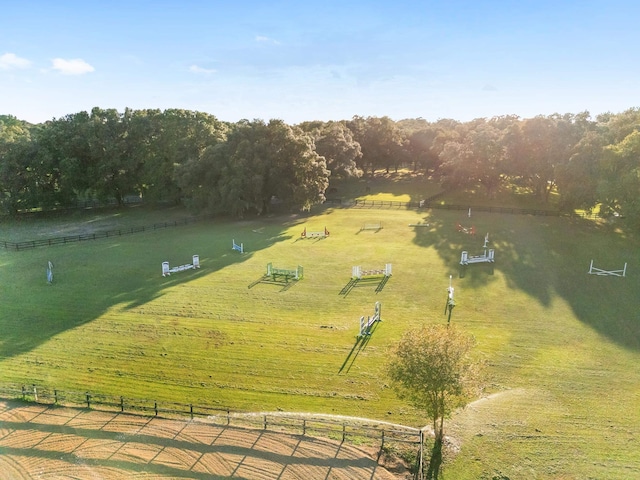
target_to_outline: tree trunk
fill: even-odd
[[[444,415],[442,415],[439,420],[439,426],[434,429],[434,444],[430,459],[426,478],[429,480],[437,480],[439,477],[442,461],[442,451],[444,432],[443,428],[444,426]],[[436,422],[434,422],[434,426],[436,426]]]
[[[436,437],[435,440],[430,459],[426,478],[430,480],[437,480],[439,476],[442,460],[442,438]]]

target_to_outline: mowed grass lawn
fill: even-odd
[[[487,396],[454,415],[447,430],[459,453],[447,458],[445,478],[466,479],[491,478],[499,473],[510,478],[621,479],[640,478],[640,240],[612,225],[577,219],[474,213],[431,210],[336,208],[313,213],[238,221],[213,220],[153,232],[26,251],[0,251],[0,383],[39,384],[47,387],[255,411],[286,410],[360,416],[417,426],[428,423],[420,413],[395,396],[384,373],[391,347],[407,329],[442,321],[450,274],[453,278],[456,304],[451,320],[477,337],[477,356],[486,363]],[[379,293],[376,282],[363,282],[344,294],[353,265],[382,269],[387,262],[393,264],[393,276]],[[291,285],[259,283],[269,262],[280,268],[304,267],[304,279]],[[489,232],[496,265],[472,265],[460,277],[460,251],[481,254],[484,233]],[[382,319],[367,342],[357,345],[358,318],[372,314],[376,300],[382,303]],[[193,254],[199,254],[202,268],[161,277],[161,263],[168,260],[172,266],[190,262]],[[599,268],[619,269],[627,262],[627,278],[586,275],[591,258]],[[327,226],[330,238],[300,240],[301,230],[318,231]],[[477,238],[456,232],[456,223],[476,226]],[[23,236],[12,225],[4,223],[0,238]],[[46,283],[45,268],[50,259],[54,264],[55,284]],[[231,239],[245,243],[246,255],[231,250]],[[359,231],[361,225],[381,222],[381,231]],[[143,211],[137,221],[143,225],[157,221]],[[76,228],[90,228],[85,218],[79,218]],[[430,226],[409,227],[420,222]]]

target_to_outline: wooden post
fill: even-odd
[[[303,436],[306,435],[306,419],[303,419]]]
[[[54,389],[54,404],[58,404],[58,400],[57,389]]]
[[[193,404],[190,404],[190,416],[192,420],[194,418],[193,409]]]
[[[120,405],[121,411],[123,414],[124,410],[124,399],[122,395],[120,398]]]
[[[86,393],[86,398],[87,408],[90,408],[90,403],[91,395],[88,393]]]
[[[346,434],[346,424],[343,423],[342,428],[342,442],[346,441],[345,440]]]
[[[158,414],[158,410],[157,401],[154,401],[154,408],[155,416],[159,415]]]

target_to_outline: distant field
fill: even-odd
[[[261,411],[286,410],[355,415],[417,426],[427,423],[420,413],[396,398],[383,372],[390,346],[409,328],[428,322],[442,322],[449,276],[453,276],[456,304],[451,320],[477,336],[477,355],[487,362],[488,396],[454,416],[447,430],[460,452],[447,460],[447,478],[474,479],[500,474],[510,478],[623,479],[640,476],[640,450],[635,446],[640,425],[640,363],[640,243],[637,237],[606,224],[574,219],[474,213],[470,220],[465,213],[435,210],[420,212],[402,209],[336,208],[299,215],[286,215],[241,221],[209,221],[143,234],[19,252],[0,251],[0,382],[46,385],[57,388]],[[392,262],[394,275],[379,293],[375,283],[362,284],[342,295],[354,265],[379,268]],[[462,249],[479,255],[487,231],[497,255],[494,270],[484,265],[471,265],[461,279],[458,263]],[[259,283],[268,262],[287,268],[304,267],[304,279],[292,285]],[[97,222],[132,222],[129,213],[107,212],[63,222],[65,230],[96,228]],[[359,317],[372,314],[375,301],[382,302],[382,321],[364,346],[355,344]],[[0,240],[51,231],[57,223],[34,221],[28,225],[3,222]],[[162,278],[161,261],[174,265],[190,261],[198,253],[202,267]],[[592,258],[598,267],[619,268],[627,261],[627,278],[588,276],[587,271]],[[301,230],[322,230],[326,225],[330,238],[300,240]],[[474,225],[480,235],[471,237],[455,231],[455,224]],[[54,263],[55,283],[47,286],[44,270],[49,259]],[[154,223],[153,214],[139,210],[135,222]],[[245,243],[246,255],[231,251],[231,239]],[[380,222],[380,231],[359,231],[363,224]],[[369,195],[401,195],[377,186]]]

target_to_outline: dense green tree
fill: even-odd
[[[324,192],[328,185],[329,172],[324,159],[315,152],[312,138],[300,129],[291,127],[280,120],[272,120],[267,124],[260,120],[239,122],[229,133],[226,142],[209,149],[199,158],[191,161],[181,169],[181,185],[192,207],[228,213],[238,216],[250,211],[260,214],[269,212],[274,203],[284,203],[295,208],[308,208],[312,205],[324,201]]]
[[[428,126],[412,132],[407,136],[407,144],[406,148],[408,152],[410,161],[412,163],[414,172],[420,169],[428,173],[433,171],[438,168],[440,164],[439,151],[437,151],[436,139],[441,132],[438,128],[431,126]]]
[[[607,146],[602,164],[601,177],[599,192],[604,212],[611,212],[628,217],[636,226],[640,226],[640,124],[638,129],[630,133],[621,141],[615,144]]]
[[[388,373],[400,397],[408,400],[417,408],[425,412],[431,422],[434,434],[434,445],[428,471],[428,478],[438,479],[442,458],[442,449],[444,437],[444,420],[456,409],[464,406],[480,394],[480,363],[473,359],[471,355],[475,342],[473,338],[456,327],[437,324],[425,326],[405,333],[395,348],[388,367]]]
[[[350,121],[346,122],[347,127],[352,131],[355,139],[360,145],[362,153],[362,158],[358,167],[365,172],[368,170],[372,176],[377,169],[384,169],[388,172],[392,168],[397,168],[403,159],[402,151],[403,140],[399,130],[393,121],[388,117],[362,117],[356,116]]]
[[[580,208],[581,209],[591,210],[598,204],[598,186],[601,181],[600,177],[601,165],[604,154],[604,137],[596,131],[588,131],[578,143],[568,161],[559,165],[556,172],[558,190],[561,194],[559,205],[562,210],[569,211]]]
[[[479,120],[474,121],[475,125],[459,137],[457,141],[450,141],[445,144],[440,156],[442,161],[439,173],[443,185],[453,188],[465,187],[469,189],[478,185],[484,188],[489,196],[494,195],[502,182],[504,175],[505,149],[503,143],[503,132],[491,121]]]
[[[328,122],[310,132],[313,137],[315,146],[315,151],[326,160],[327,168],[331,173],[332,177],[341,178],[357,178],[361,176],[363,172],[358,167],[358,163],[362,155],[361,149],[359,143],[355,141],[351,132],[343,122]]]
[[[229,126],[214,116],[206,113],[179,109],[170,109],[162,112],[156,110],[142,111],[134,117],[136,127],[147,133],[141,135],[146,141],[146,147],[143,151],[144,161],[141,177],[143,197],[153,201],[169,201],[175,203],[181,201],[182,193],[177,176],[177,169],[182,165],[199,160],[207,148],[224,141]]]

